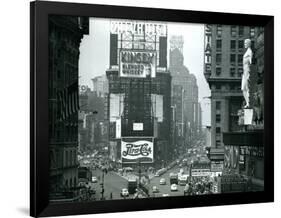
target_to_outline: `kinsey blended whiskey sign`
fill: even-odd
[[[119,58],[120,56],[119,73],[120,77],[127,77],[144,78],[148,76],[153,77],[155,77],[156,73],[156,52],[146,51],[121,50],[120,53]]]
[[[152,163],[153,161],[153,138],[141,138],[137,137],[139,138],[122,138],[121,143],[121,151],[122,163],[136,163],[140,161],[142,163]]]

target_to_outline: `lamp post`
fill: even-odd
[[[139,177],[138,188],[140,188],[141,176],[141,167],[140,169],[141,165],[140,159],[138,159],[139,171]]]
[[[102,194],[101,200],[104,200],[104,190],[105,192],[104,187],[104,174],[107,173],[107,170],[104,166],[102,169],[102,183],[100,184],[101,186],[101,196]]]

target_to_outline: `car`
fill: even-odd
[[[171,187],[171,191],[177,191],[178,189],[176,184],[172,184]]]
[[[92,178],[92,182],[95,183],[97,182],[97,177],[93,176]]]
[[[165,178],[161,178],[159,184],[162,185],[166,185],[166,181]]]
[[[155,186],[152,187],[152,192],[154,193],[158,193],[159,191],[159,189]]]
[[[163,196],[161,197],[168,197],[170,195],[166,193],[165,193],[161,195]]]
[[[128,189],[127,188],[123,188],[121,191],[120,196],[123,197],[128,197],[129,195]]]

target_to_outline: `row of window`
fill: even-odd
[[[237,54],[239,55],[234,54],[230,54],[230,62],[231,64],[235,64],[236,62],[236,55],[237,57],[238,65],[242,65],[243,63],[243,54]],[[221,65],[222,61],[222,55],[221,53],[217,53],[216,56],[216,65]]]
[[[231,25],[230,30],[231,37],[235,37],[240,36],[238,37],[243,37],[245,33],[245,27],[243,26],[238,26],[238,27],[234,25]],[[223,30],[222,25],[217,25],[216,31],[216,35],[219,37],[221,37],[222,33]],[[255,27],[250,27],[250,37],[254,37],[255,35]]]
[[[244,40],[230,40],[230,48],[231,50],[235,50],[237,47],[238,45],[238,49],[244,49]],[[216,42],[216,50],[221,50],[222,48],[222,39],[217,39]]]
[[[244,40],[230,40],[230,49],[232,50],[236,50],[238,46],[239,51],[240,50],[243,50],[244,48]],[[216,49],[217,51],[221,51],[222,47],[222,39],[217,39],[216,42]],[[251,47],[253,47],[254,49],[255,45],[254,43],[255,43],[252,39],[251,43]]]
[[[236,89],[236,91],[241,89],[240,85],[234,84],[230,84],[229,86],[225,86],[225,90],[230,90],[235,91]],[[213,91],[214,89],[217,90],[221,90],[222,88],[223,87],[219,84],[215,85],[213,85],[212,88]]]
[[[232,67],[233,68],[230,68],[229,72],[231,77],[235,77],[236,72],[236,68]],[[222,72],[222,68],[220,67],[216,67],[216,76],[220,76]],[[237,71],[237,76],[240,77],[241,77],[243,72],[243,68],[238,68]]]

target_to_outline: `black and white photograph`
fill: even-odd
[[[71,202],[84,202],[149,198],[202,195],[217,195],[226,193],[249,192],[259,192],[264,190],[264,78],[264,28],[256,26],[165,22],[161,21],[115,19],[58,15],[52,15],[48,17],[49,63],[49,91],[48,95],[49,113],[49,153],[50,161],[49,200],[52,204]]]

